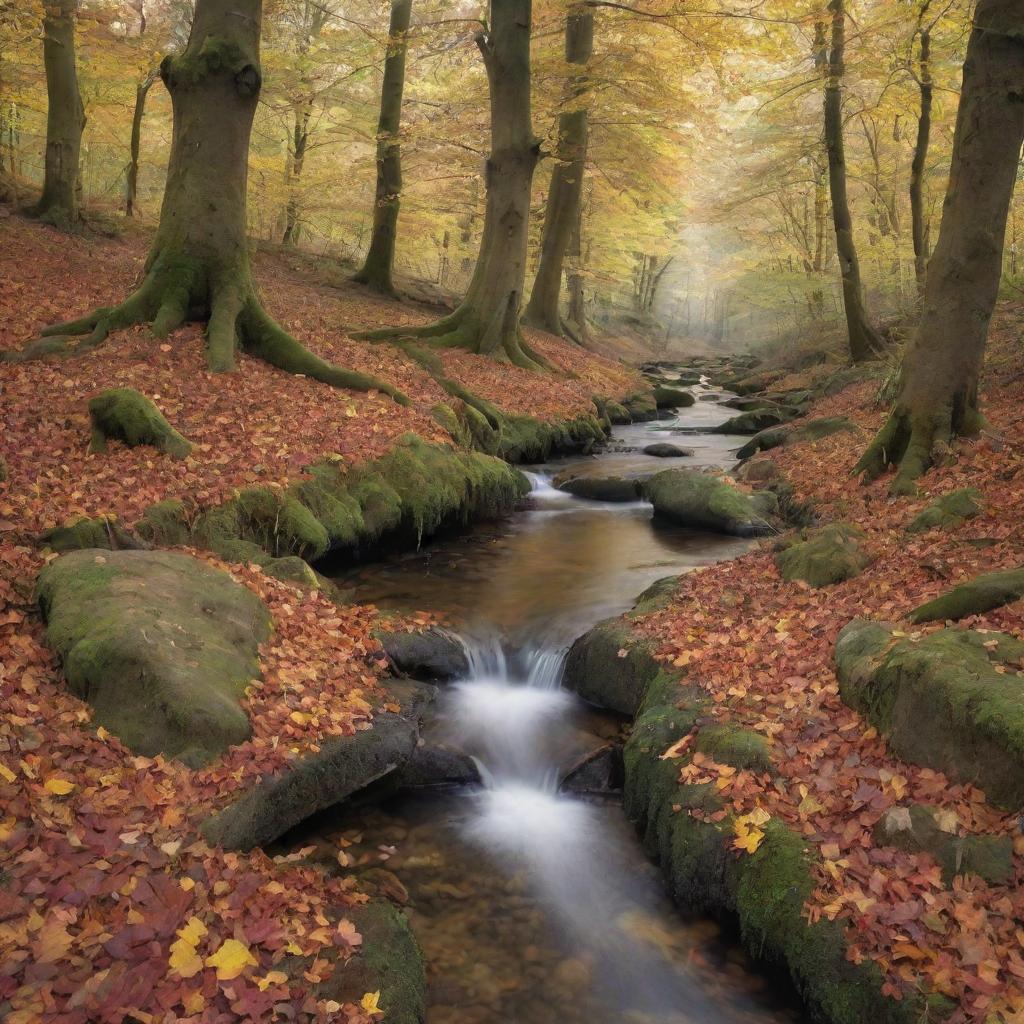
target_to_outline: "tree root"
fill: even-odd
[[[103,344],[112,332],[149,322],[154,336],[161,339],[190,319],[207,319],[207,362],[212,372],[229,372],[235,369],[235,352],[238,347],[278,368],[294,374],[303,375],[335,387],[361,391],[378,390],[402,405],[412,404],[404,393],[379,378],[332,364],[315,355],[276,323],[263,307],[251,286],[232,283],[215,288],[207,299],[205,278],[188,265],[175,265],[169,272],[166,263],[162,271],[151,270],[140,287],[119,306],[99,309],[79,319],[44,328],[39,341],[18,352],[0,353],[0,360],[20,362],[52,356],[72,356]]]

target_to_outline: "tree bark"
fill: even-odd
[[[583,281],[583,272],[585,261],[582,240],[583,205],[581,201],[577,207],[576,221],[571,235],[567,257],[568,263],[566,275],[568,298],[567,316],[562,325],[567,337],[583,347],[589,346],[590,340],[586,314]]]
[[[1018,0],[980,0],[967,50],[954,141],[950,177],[938,240],[926,277],[922,317],[903,361],[900,392],[888,421],[854,470],[872,480],[891,465],[899,467],[892,489],[896,493],[913,493],[915,480],[925,472],[952,438],[977,432],[981,424],[978,400],[978,381],[990,321],[998,295],[1007,224],[1024,138],[1024,12]]]
[[[246,235],[246,185],[250,135],[261,84],[259,57],[262,0],[198,0],[187,46],[180,56],[164,58],[159,71],[172,99],[173,129],[167,180],[159,224],[139,288],[121,306],[101,309],[79,320],[45,329],[49,351],[77,336],[87,335],[78,350],[102,343],[112,330],[151,321],[154,335],[163,337],[189,319],[207,322],[207,360],[212,371],[234,370],[237,345],[277,367],[342,387],[382,390],[399,400],[409,400],[379,380],[326,363],[286,333],[263,309],[252,278]]]
[[[910,184],[910,198],[912,217],[912,230],[915,259],[915,268],[919,291],[923,291],[926,277],[928,258],[926,247],[923,190],[923,182],[930,142],[931,118],[933,99],[933,84],[931,70],[931,37],[929,28],[922,27],[920,33],[919,85],[920,95],[920,108],[915,146],[912,162]]]
[[[586,69],[593,53],[594,15],[590,8],[581,4],[570,9],[566,19],[565,36],[565,56],[568,64],[585,70],[573,72],[568,83],[566,103],[570,108],[559,114],[557,163],[552,173],[543,226],[540,262],[525,315],[527,323],[557,335],[566,334],[560,311],[560,298],[564,263],[573,233],[578,222],[588,141],[588,112],[585,99],[589,84]]]
[[[75,22],[78,0],[46,0],[43,26],[44,36],[43,44],[48,103],[44,182],[42,195],[33,212],[43,221],[66,230],[77,221],[79,214],[76,191],[85,115],[77,80],[75,45]]]
[[[286,207],[285,225],[282,237],[282,244],[288,247],[297,246],[300,232],[299,203],[295,190],[300,182],[304,167],[304,163],[309,140],[309,125],[312,115],[312,104],[308,102],[295,107],[294,115],[292,151],[287,170],[287,182],[290,192]]]
[[[377,175],[371,239],[364,265],[353,279],[383,294],[394,295],[393,266],[402,188],[400,129],[412,0],[392,0],[387,57],[385,61],[377,139]]]
[[[541,147],[531,128],[530,67],[531,0],[491,0],[489,28],[476,36],[488,77],[491,119],[491,148],[486,167],[486,205],[480,252],[463,303],[450,315],[421,329],[399,328],[368,332],[361,337],[379,339],[405,336],[429,339],[435,346],[463,348],[532,369],[546,368],[546,361],[529,347],[521,335],[520,318],[527,257],[531,183]]]
[[[843,118],[843,79],[845,71],[845,0],[830,0],[829,8],[832,13],[832,34],[824,101],[825,140],[828,154],[829,176],[837,250],[841,268],[843,293],[851,357],[855,362],[869,359],[879,354],[883,347],[882,341],[869,322],[864,299],[864,292],[854,234],[848,195]]]
[[[129,218],[136,214],[141,137],[141,131],[147,96],[157,77],[156,73],[150,73],[142,82],[137,85],[130,140],[130,156],[126,179],[125,213]]]

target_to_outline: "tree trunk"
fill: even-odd
[[[924,290],[928,260],[923,199],[923,182],[930,142],[931,120],[933,93],[930,52],[931,43],[930,30],[922,28],[920,34],[920,71],[918,80],[920,92],[920,108],[916,141],[912,163],[910,185],[910,198],[912,217],[912,230],[915,259],[915,268],[919,291]]]
[[[377,139],[377,176],[371,240],[364,265],[353,279],[385,294],[395,294],[392,275],[402,188],[400,141],[400,127],[412,0],[392,0],[387,57],[385,63]]]
[[[577,214],[571,237],[567,254],[568,264],[566,276],[567,281],[568,301],[567,316],[562,325],[568,337],[576,343],[584,347],[589,346],[590,341],[585,306],[583,278],[584,259],[582,241],[583,202],[577,205]]]
[[[864,293],[854,235],[848,196],[843,123],[843,78],[845,70],[845,0],[830,0],[829,8],[832,13],[832,42],[828,62],[828,74],[825,91],[824,110],[825,138],[828,154],[830,187],[837,248],[841,269],[843,293],[851,357],[855,362],[873,358],[883,347],[881,339],[869,322],[864,300]]]
[[[212,371],[233,370],[237,345],[275,366],[338,386],[362,389],[376,388],[405,401],[393,388],[373,378],[322,361],[279,327],[261,306],[251,274],[246,235],[247,162],[251,130],[261,85],[259,54],[262,0],[198,0],[187,46],[181,56],[164,58],[159,72],[172,98],[173,125],[170,161],[159,226],[145,266],[146,274],[138,290],[118,307],[101,309],[80,320],[46,329],[49,350],[68,341],[68,336],[88,335],[78,348],[100,345],[112,330],[151,320],[153,333],[161,338],[189,319],[207,321],[207,360]]]
[[[491,148],[486,167],[486,204],[480,251],[465,298],[454,312],[436,323],[418,329],[396,328],[364,333],[362,338],[381,339],[404,336],[427,338],[437,346],[463,348],[536,370],[547,363],[525,343],[519,325],[527,258],[531,184],[541,145],[531,129],[530,66],[531,0],[491,0],[489,28],[475,37],[487,71],[490,102]]]
[[[47,85],[48,105],[44,184],[41,199],[33,211],[43,221],[66,230],[77,221],[79,213],[76,194],[82,135],[85,123],[85,115],[77,80],[75,45],[75,22],[78,0],[46,0],[43,26],[44,36],[44,61]]]
[[[137,86],[130,141],[130,158],[126,178],[125,214],[130,218],[136,214],[141,135],[141,131],[147,95],[156,78],[156,73],[151,73]]]
[[[286,206],[285,225],[282,237],[282,244],[288,247],[297,246],[300,231],[299,202],[295,190],[300,182],[304,167],[304,162],[309,140],[309,125],[312,114],[312,103],[307,103],[294,109],[292,152],[288,165],[286,178],[290,193]]]
[[[991,317],[997,300],[1008,216],[1024,140],[1024,13],[1018,0],[979,0],[965,61],[949,182],[938,240],[926,277],[922,317],[903,361],[900,391],[893,412],[855,469],[873,480],[889,465],[899,466],[893,486],[894,493],[913,493],[913,481],[924,473],[953,437],[977,432],[981,424],[978,401],[978,380]]]
[[[571,108],[559,114],[558,161],[553,171],[547,200],[541,247],[541,259],[525,315],[526,323],[558,335],[565,333],[560,311],[560,297],[564,262],[579,216],[588,139],[588,111],[584,101],[588,86],[586,67],[593,53],[594,15],[589,7],[581,5],[571,8],[566,18],[565,39],[565,54],[567,63],[585,69],[573,73],[568,84],[566,102]]]

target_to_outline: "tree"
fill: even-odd
[[[146,100],[149,92],[159,76],[154,70],[148,74],[136,85],[136,95],[131,128],[129,163],[126,174],[125,213],[128,217],[134,216],[137,207],[138,178],[141,142],[141,132]]]
[[[412,0],[392,0],[387,56],[385,62],[377,137],[377,175],[371,239],[365,262],[353,279],[385,294],[395,294],[392,274],[402,187],[401,154],[399,137]]]
[[[430,339],[435,346],[462,348],[509,361],[523,367],[537,369],[544,365],[543,358],[531,350],[521,335],[520,316],[526,268],[531,185],[541,146],[532,129],[530,87],[531,0],[491,0],[489,22],[475,37],[487,73],[490,109],[491,148],[486,167],[486,208],[480,251],[472,278],[463,301],[451,315],[420,329],[399,328],[366,333],[363,337],[379,339],[402,336]]]
[[[832,17],[831,47],[828,56],[824,108],[825,139],[828,155],[830,188],[837,249],[841,268],[842,286],[848,332],[850,353],[854,361],[862,361],[876,356],[883,347],[881,338],[870,324],[864,300],[864,292],[854,234],[848,193],[843,119],[843,78],[845,70],[845,30],[846,16],[844,0],[830,0],[829,7]]]
[[[48,100],[44,182],[41,198],[32,212],[42,220],[64,230],[71,227],[79,217],[77,190],[82,135],[85,124],[85,115],[78,84],[75,47],[75,23],[78,0],[46,0],[43,27],[43,44]]]
[[[381,390],[406,402],[405,397],[377,379],[324,362],[284,331],[263,309],[252,278],[246,235],[246,180],[250,133],[261,85],[259,54],[262,0],[198,0],[187,46],[179,56],[164,58],[159,73],[172,98],[173,130],[167,181],[159,224],[139,288],[119,306],[100,309],[79,320],[46,329],[45,352],[64,346],[75,336],[86,335],[78,349],[102,344],[112,330],[151,321],[154,335],[163,337],[189,319],[207,321],[207,359],[212,371],[232,371],[238,345],[275,366],[341,387]]]
[[[563,265],[579,222],[588,137],[588,112],[586,102],[588,83],[586,69],[593,52],[594,18],[592,9],[582,3],[569,9],[565,27],[565,60],[575,69],[568,82],[566,107],[559,115],[557,163],[552,172],[543,227],[540,262],[525,315],[527,323],[557,335],[573,332],[562,319],[560,305]]]
[[[923,0],[919,9],[915,37],[919,39],[919,60],[917,73],[913,73],[920,92],[920,106],[910,180],[910,197],[912,220],[912,232],[915,260],[915,271],[919,289],[923,291],[926,275],[928,255],[926,249],[923,189],[930,141],[934,86],[931,67],[932,24],[926,21],[932,0]]]
[[[1024,141],[1024,12],[1018,0],[979,0],[968,46],[954,139],[951,172],[937,245],[927,274],[921,320],[903,360],[900,390],[892,413],[854,470],[873,480],[889,466],[899,467],[892,488],[895,493],[913,493],[915,480],[928,470],[941,450],[954,437],[976,433],[982,423],[978,400],[978,381],[988,330],[999,289],[1008,215]]]

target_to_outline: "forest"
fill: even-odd
[[[0,1019],[14,1024],[330,1021],[369,1024],[1016,1024],[1024,1020],[1024,384],[1024,188],[1024,3],[1003,0],[0,0]]]

